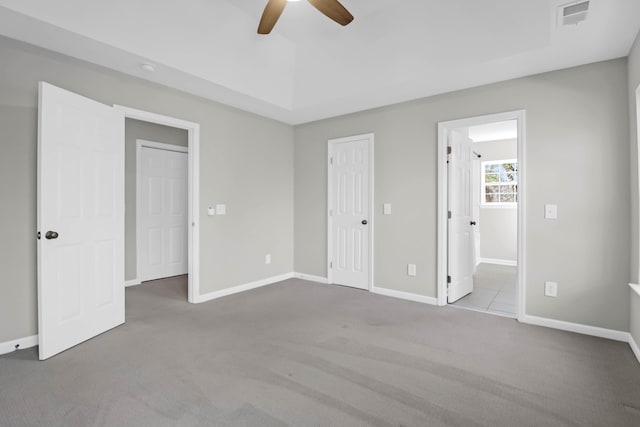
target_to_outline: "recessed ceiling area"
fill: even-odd
[[[578,25],[557,26],[558,7],[573,2],[565,0],[419,0],[396,2],[381,0],[344,0],[340,1],[356,18],[351,24],[342,27],[321,14],[308,1],[289,2],[271,34],[259,36],[256,31],[266,0],[112,0],[105,2],[78,0],[0,0],[0,34],[291,124],[302,123],[451,91],[578,65],[626,56],[640,27],[640,0],[590,0],[588,18]],[[156,71],[150,74],[140,68],[141,64],[152,64]]]

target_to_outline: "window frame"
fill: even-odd
[[[516,208],[519,202],[486,202],[486,185],[487,187],[485,167],[487,165],[501,165],[507,163],[514,163],[518,164],[518,159],[500,159],[498,160],[488,160],[480,162],[480,175],[481,173],[480,182],[481,186],[480,191],[480,207],[487,208]],[[497,183],[489,183],[489,185],[497,185],[506,184],[501,181]],[[515,183],[517,188],[519,181],[519,168],[517,172],[518,179]],[[516,201],[519,193],[516,187]]]

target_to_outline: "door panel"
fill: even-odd
[[[363,224],[363,220],[370,222],[369,202],[370,194],[370,167],[369,163],[371,142],[368,138],[348,141],[333,144],[332,149],[333,162],[330,169],[332,186],[331,206],[332,220],[332,279],[334,283],[365,289],[369,289],[369,242],[370,224]]]
[[[472,220],[472,165],[472,141],[460,132],[453,130],[448,144],[452,147],[448,165],[449,181],[449,210],[451,214],[448,225],[448,274],[451,279],[448,290],[448,302],[452,303],[473,291],[474,251]]]
[[[187,174],[188,170],[187,153],[166,150],[148,147],[141,147],[141,177],[139,226],[141,230],[139,277],[145,281],[178,275],[187,274],[188,266],[187,192],[188,188]]]
[[[42,235],[38,243],[38,286],[39,358],[45,359],[99,334],[124,322],[124,116],[113,108],[45,83],[40,83],[39,92],[38,187],[38,228]],[[47,230],[58,232],[58,238],[46,239]]]

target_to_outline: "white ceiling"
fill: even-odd
[[[592,0],[588,20],[577,26],[556,28],[556,9],[570,0],[341,0],[356,18],[347,28],[335,24],[306,2],[289,3],[271,35],[261,36],[255,33],[266,0],[0,0],[0,34],[43,47],[292,124],[301,123],[512,78],[609,59],[626,56],[640,27],[640,0]],[[150,75],[139,69],[142,62],[154,63],[157,71]]]

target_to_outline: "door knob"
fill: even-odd
[[[57,232],[53,231],[47,231],[45,235],[45,238],[50,240],[53,239],[57,239],[59,235]]]
[[[470,224],[471,226],[475,226],[476,225],[476,221],[471,221]]]
[[[363,219],[361,223],[364,225],[367,225],[368,223],[369,222],[365,219],[364,221]]]

